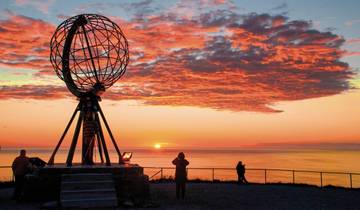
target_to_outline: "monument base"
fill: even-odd
[[[113,182],[110,187],[115,187],[116,192],[117,202],[121,204],[122,202],[130,199],[133,201],[145,201],[149,196],[149,185],[148,176],[144,175],[142,167],[136,164],[112,164],[111,166],[99,165],[86,165],[74,164],[73,166],[69,167],[64,164],[56,164],[40,168],[36,175],[29,176],[25,188],[24,196],[26,200],[57,201],[61,204],[61,195],[63,198],[64,186],[64,182],[69,185],[73,185],[71,190],[66,189],[66,192],[73,193],[75,198],[80,198],[79,195],[74,194],[78,190],[80,195],[84,190],[82,189],[76,189],[76,185],[82,185],[89,191],[100,192],[104,185],[95,184],[101,182],[101,180],[106,183],[105,179],[110,178]],[[91,182],[92,176],[95,180]],[[82,180],[86,177],[87,181]],[[96,189],[100,187],[100,191]],[[94,194],[90,194],[91,197]],[[69,179],[74,179],[69,181]]]

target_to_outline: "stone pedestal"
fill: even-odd
[[[131,199],[132,200],[144,200],[148,198],[149,194],[149,184],[148,177],[143,172],[143,168],[136,164],[112,164],[111,166],[97,165],[80,165],[75,164],[71,167],[68,167],[64,164],[57,164],[50,166],[46,166],[38,171],[38,175],[30,177],[25,187],[25,196],[26,200],[59,201],[60,204],[60,199],[62,180],[65,177],[77,176],[81,177],[90,177],[96,174],[101,177],[101,173],[107,176],[111,175],[114,182],[118,202],[120,202]],[[88,185],[91,185],[89,178],[87,178]],[[91,187],[93,191],[96,186],[95,186]]]

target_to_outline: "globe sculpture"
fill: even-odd
[[[50,60],[55,71],[58,77],[64,81],[70,92],[78,98],[79,102],[68,124],[48,162],[49,165],[53,165],[55,156],[63,141],[75,117],[79,114],[72,140],[66,162],[68,166],[72,166],[74,154],[79,137],[80,131],[82,128],[82,144],[81,163],[84,165],[90,165],[94,164],[93,158],[95,145],[97,145],[101,163],[104,163],[104,155],[106,165],[111,165],[109,156],[101,123],[101,118],[109,134],[110,138],[119,157],[119,163],[122,163],[121,153],[99,104],[101,94],[123,76],[129,61],[129,54],[128,43],[123,33],[118,25],[102,15],[92,14],[82,14],[70,18],[61,23],[55,31],[50,43]]]

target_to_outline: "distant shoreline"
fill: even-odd
[[[320,144],[298,145],[267,145],[257,146],[231,147],[184,147],[182,148],[166,147],[159,149],[155,149],[152,147],[122,147],[121,150],[124,151],[185,151],[204,151],[208,152],[215,151],[213,152],[225,151],[232,152],[230,151],[239,152],[244,152],[267,151],[275,152],[278,151],[293,152],[300,151],[360,151],[360,143],[351,143],[347,144],[328,144],[324,145]],[[43,150],[53,150],[55,146],[23,146],[25,147],[17,146],[11,146],[9,147],[5,146],[1,146],[0,151],[10,151],[22,149],[42,151]],[[68,146],[64,148],[60,148],[59,150],[68,150]],[[114,151],[116,150],[110,147],[109,151]],[[77,150],[81,150],[78,147]]]

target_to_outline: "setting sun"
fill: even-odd
[[[158,143],[154,145],[155,150],[156,149],[160,149],[161,148],[161,144],[158,144]]]

